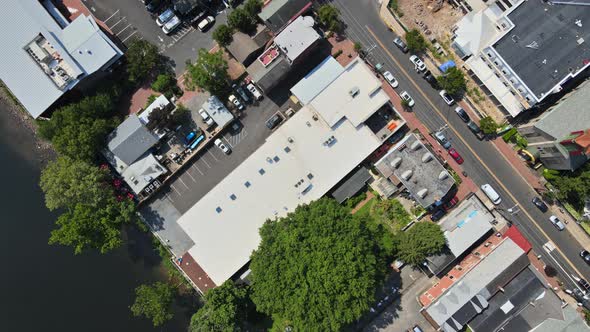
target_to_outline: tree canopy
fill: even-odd
[[[437,77],[437,80],[440,86],[444,89],[450,94],[453,95],[465,91],[466,87],[466,82],[465,77],[462,71],[456,67],[448,68],[444,75]]]
[[[168,98],[170,98],[174,95],[180,95],[182,92],[177,85],[176,77],[170,73],[165,73],[157,76],[156,80],[152,83],[151,88],[155,91],[159,92],[163,94]]]
[[[220,24],[212,33],[212,37],[221,47],[225,47],[229,45],[233,40],[233,29],[228,26],[224,24]]]
[[[556,195],[558,199],[566,201],[579,211],[583,210],[586,200],[590,199],[590,164],[586,163],[574,172],[561,172],[557,175],[552,176],[548,178],[551,182],[558,190]]]
[[[229,27],[240,31],[244,33],[248,34],[254,31],[256,27],[256,19],[245,9],[241,7],[236,8],[228,14],[227,20]]]
[[[408,49],[414,52],[421,52],[425,50],[427,46],[426,40],[424,38],[420,32],[416,29],[413,29],[406,32],[405,37]]]
[[[395,236],[394,245],[396,253],[396,257],[407,264],[416,265],[423,263],[427,256],[439,252],[442,250],[446,242],[444,235],[439,225],[427,222],[418,222],[404,232],[400,232]]]
[[[125,54],[126,58],[127,70],[129,80],[133,82],[140,82],[148,76],[152,70],[158,66],[161,60],[158,48],[154,45],[143,39],[139,39],[135,38],[130,44]]]
[[[107,94],[99,94],[94,96],[86,97],[79,101],[63,107],[55,111],[50,121],[38,121],[39,127],[39,134],[44,138],[51,140],[56,150],[61,154],[71,158],[89,161],[94,159],[99,151],[104,145],[106,136],[113,130],[117,123],[116,118],[112,117],[114,107],[112,99]]]
[[[261,0],[248,0],[244,3],[243,7],[246,12],[256,21],[256,17],[261,11],[263,4]]]
[[[248,290],[245,286],[237,285],[232,281],[228,280],[218,287],[210,290],[205,294],[205,304],[192,316],[189,331],[194,332],[223,331],[231,332],[241,330],[244,324],[247,320],[249,311],[253,310],[253,305],[250,300],[248,294]]]
[[[323,4],[318,10],[318,18],[321,24],[328,29],[335,32],[340,32],[342,26],[342,22],[340,21],[339,14],[339,10],[335,6],[327,4]]]
[[[185,74],[189,84],[193,86],[197,86],[208,91],[212,94],[222,98],[229,93],[229,77],[227,72],[228,68],[228,64],[223,57],[223,53],[220,51],[214,53],[210,53],[204,49],[200,49],[198,52],[198,57],[194,64],[189,62],[187,65],[187,74]]]
[[[496,133],[499,126],[495,120],[491,117],[490,116],[486,116],[481,119],[479,125],[484,134],[488,135]]]
[[[275,327],[287,324],[297,330],[313,330],[336,331],[359,318],[369,307],[373,300],[380,268],[376,252],[379,246],[372,233],[360,219],[350,214],[350,210],[341,206],[331,199],[324,198],[306,205],[298,207],[295,211],[276,221],[267,221],[260,229],[261,242],[257,250],[253,251],[250,267],[252,271],[252,299],[259,311],[273,316]]]
[[[171,306],[174,299],[174,289],[169,284],[161,282],[156,282],[148,285],[141,285],[135,289],[136,296],[134,304],[130,308],[134,316],[143,316],[149,319],[151,319],[154,326],[159,326],[173,318],[173,314]]]
[[[51,232],[49,243],[67,245],[73,247],[76,255],[87,249],[97,249],[103,254],[121,245],[121,227],[135,219],[135,207],[132,201],[126,199],[118,201],[115,196],[114,191],[108,182],[109,178],[107,172],[80,160],[76,160],[66,157],[61,157],[50,163],[42,172],[40,185],[45,194],[46,204],[50,210],[65,209],[64,213],[57,218],[56,225],[59,227]]]

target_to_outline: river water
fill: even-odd
[[[40,171],[39,151],[30,132],[22,128],[0,99],[0,169],[2,188],[0,192],[0,259],[2,266],[0,274],[0,331],[55,331],[64,332],[95,331],[99,332],[112,331],[185,331],[188,324],[188,315],[177,312],[174,320],[156,330],[147,319],[132,317],[129,307],[133,301],[135,287],[142,283],[162,279],[157,259],[146,254],[148,246],[142,239],[129,241],[119,250],[110,254],[87,253],[75,256],[70,248],[46,244],[56,216],[45,208],[42,193],[38,186]]]

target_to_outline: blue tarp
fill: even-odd
[[[441,72],[445,73],[449,68],[456,67],[456,64],[451,60],[448,61],[439,66],[439,68],[441,71]]]

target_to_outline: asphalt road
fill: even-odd
[[[581,276],[590,281],[590,267],[578,256],[582,247],[567,231],[559,232],[549,221],[549,213],[542,214],[530,201],[536,194],[526,182],[511,166],[491,143],[478,140],[458,117],[453,110],[456,104],[449,108],[435,90],[417,74],[409,60],[409,54],[403,54],[392,42],[395,36],[383,23],[379,16],[378,3],[374,0],[335,0],[330,2],[340,9],[342,19],[347,24],[346,33],[350,39],[361,43],[364,49],[370,51],[368,58],[373,64],[380,63],[398,79],[400,86],[396,89],[398,93],[404,90],[408,91],[417,104],[412,109],[429,130],[435,131],[448,124],[445,134],[465,160],[463,168],[478,186],[488,182],[496,189],[503,199],[499,207],[501,213],[507,216],[516,225],[532,244],[536,253],[541,254],[545,263],[554,266],[558,271],[561,279],[570,288],[575,285],[572,275]],[[553,242],[558,249],[549,252],[542,247],[549,241]],[[506,210],[517,205],[519,212],[511,216]],[[575,224],[567,227],[577,227]]]

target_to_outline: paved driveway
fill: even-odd
[[[124,44],[128,45],[134,38],[142,38],[158,46],[163,55],[167,57],[178,76],[185,70],[186,59],[195,59],[199,48],[211,49],[214,44],[211,35],[216,25],[226,22],[226,13],[211,9],[212,14],[216,19],[215,25],[204,33],[185,23],[168,36],[157,25],[155,21],[156,16],[149,13],[140,0],[83,0],[84,3],[96,17],[104,22],[118,39]]]

